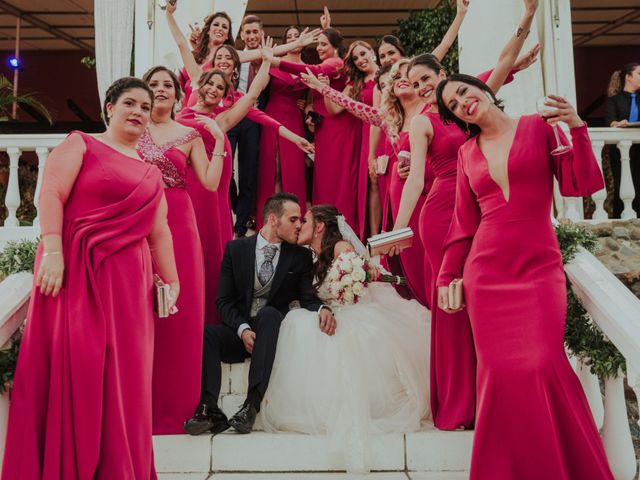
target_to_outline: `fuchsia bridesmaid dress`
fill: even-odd
[[[218,189],[215,193],[207,190],[200,183],[192,169],[187,169],[186,179],[187,189],[193,205],[204,258],[205,290],[205,324],[216,324],[220,322],[215,301],[222,257],[227,242],[233,238],[233,229],[232,216],[229,197],[229,191],[232,172],[232,165],[231,148],[228,140],[225,136],[225,149],[226,155]],[[181,124],[195,128],[200,134],[204,143],[207,156],[209,159],[215,147],[215,139],[203,125],[195,120],[195,116],[200,113],[192,109],[183,109],[177,119]]]
[[[447,430],[473,427],[475,414],[475,354],[469,318],[466,309],[450,315],[437,307],[437,290],[435,286],[435,277],[441,266],[444,240],[449,229],[454,209],[458,150],[466,140],[466,136],[456,124],[443,125],[438,114],[427,112],[431,105],[426,105],[420,113],[431,120],[433,136],[428,146],[426,160],[429,170],[425,183],[432,181],[431,187],[425,190],[428,194],[419,215],[419,232],[430,271],[435,273],[425,287],[433,306],[431,327],[430,398],[434,424],[438,429]]]
[[[359,233],[360,238],[365,239],[369,232],[366,227],[368,226],[368,205],[369,173],[368,160],[369,150],[370,124],[361,121],[361,136],[360,157],[358,169],[358,196],[357,201]],[[375,80],[371,79],[365,83],[361,92],[359,101],[369,106],[373,106],[373,97],[375,85]]]
[[[189,158],[178,147],[200,136],[195,129],[180,138],[161,145],[156,144],[147,129],[137,144],[139,153],[146,162],[157,166],[162,173],[168,207],[167,219],[174,242],[174,252],[181,285],[181,294],[177,304],[178,312],[167,318],[156,318],[155,333],[153,380],[153,434],[183,434],[183,421],[192,414],[193,405],[198,403],[200,393],[202,352],[202,338],[204,327],[204,266],[202,248],[192,203],[186,188],[186,182]]]
[[[343,111],[337,115],[330,115],[325,108],[323,95],[313,90],[313,105],[316,112],[321,115],[321,121],[315,130],[315,153],[312,204],[334,204],[356,232],[360,231],[358,219],[358,176],[360,156],[361,136],[360,120]],[[323,74],[329,77],[331,88],[342,92],[346,84],[346,77],[339,73],[344,66],[340,58],[330,58],[318,65],[300,64],[282,60],[279,67],[282,71],[298,75],[309,69],[317,76]]]
[[[520,117],[508,160],[508,192],[504,193],[490,175],[487,162],[474,136],[459,151],[455,209],[437,285],[448,285],[451,280],[462,276],[466,304],[472,327],[477,356],[477,410],[470,479],[475,480],[538,480],[613,479],[600,439],[581,385],[569,363],[564,348],[566,312],[566,281],[557,239],[550,218],[553,193],[553,177],[557,177],[561,193],[566,196],[585,196],[604,188],[602,175],[593,154],[586,126],[572,129],[573,151],[561,156],[553,156],[549,153],[556,145],[552,128],[536,115]]]
[[[426,199],[426,193],[430,190],[433,180],[433,172],[428,164],[425,168],[425,182],[424,191],[420,196],[410,219],[408,226],[412,228],[414,235],[413,243],[411,247],[403,250],[399,256],[402,269],[407,280],[407,284],[412,293],[419,302],[433,310],[431,303],[431,295],[426,286],[432,282],[432,272],[419,237],[420,231],[420,212]],[[403,131],[399,133],[395,148],[389,151],[390,156],[389,187],[389,200],[392,216],[395,222],[399,208],[405,181],[397,174],[397,158],[395,153],[404,150],[410,152],[409,132]]]
[[[302,214],[306,211],[305,153],[294,144],[288,141],[284,141],[279,137],[277,129],[263,129],[261,133],[257,199],[258,216],[257,220],[258,228],[262,226],[260,211],[267,198],[275,193],[276,177],[276,160],[280,165],[280,173],[282,185],[282,191],[293,193],[298,196]],[[270,73],[271,78],[269,88],[268,102],[265,109],[265,113],[299,136],[304,137],[303,113],[296,103],[299,99],[304,98],[307,88],[299,77],[290,74],[277,69],[271,68]]]
[[[161,175],[157,168],[121,153],[91,136],[78,132],[69,136],[58,149],[65,149],[81,136],[86,146],[80,165],[72,165],[75,155],[51,153],[47,163],[40,205],[43,235],[61,232],[65,266],[63,289],[57,297],[43,296],[34,284],[12,394],[2,479],[10,480],[57,479],[61,480],[116,479],[148,480],[155,477],[152,444],[152,375],[154,340],[152,265],[148,239],[154,249],[162,271],[167,272],[166,262],[173,263],[171,239],[165,216],[160,214],[159,205],[165,208]],[[35,263],[36,276],[42,259],[42,242]]]

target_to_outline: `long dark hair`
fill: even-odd
[[[392,35],[384,35],[378,43],[376,47],[376,51],[378,62],[380,62],[380,49],[383,44],[389,44],[398,50],[402,57],[406,57],[406,53],[404,48],[402,45],[400,40],[396,36]]]
[[[618,94],[624,89],[625,81],[626,76],[632,73],[640,64],[640,63],[632,62],[624,65],[622,69],[615,71],[612,75],[608,88],[607,95],[610,97],[614,96]]]
[[[175,93],[175,103],[179,102],[182,98],[183,94],[179,81],[176,75],[173,71],[162,65],[158,65],[153,67],[146,71],[142,77],[142,80],[148,85],[155,74],[159,72],[166,72],[170,77],[174,87]],[[171,118],[174,119],[176,114],[172,108],[171,114]]]
[[[443,91],[447,84],[452,81],[458,81],[478,88],[486,93],[489,98],[493,101],[493,104],[501,110],[503,110],[503,102],[497,99],[490,87],[476,77],[464,74],[457,73],[450,76],[439,83],[436,89],[437,104],[440,116],[444,124],[454,123],[457,125],[471,137],[478,135],[481,130],[476,124],[467,124],[451,112],[448,107],[443,98]]]
[[[317,252],[317,259],[314,265],[314,274],[316,281],[315,287],[320,286],[326,277],[334,259],[334,252],[335,246],[338,242],[343,240],[342,234],[340,233],[338,223],[339,210],[335,206],[327,204],[312,206],[309,210],[313,218],[314,225],[322,222],[325,226],[324,234],[322,239],[320,252]]]
[[[202,100],[204,99],[201,88],[215,75],[219,76],[224,80],[225,88],[223,98],[226,98],[229,92],[233,88],[231,83],[229,79],[223,71],[217,69],[213,69],[202,73],[202,74],[198,80],[198,88],[199,86],[198,95],[199,99]]]
[[[287,35],[290,30],[296,30],[299,34],[303,31],[302,27],[301,27],[297,25],[290,25],[285,28],[285,29],[283,33],[281,42],[283,45],[287,43]]]
[[[198,64],[202,64],[206,59],[209,54],[209,31],[213,22],[217,18],[222,18],[226,19],[229,25],[229,31],[228,36],[224,43],[228,45],[235,45],[232,35],[232,21],[230,16],[225,12],[216,12],[206,18],[200,37],[194,51],[194,58]]]
[[[416,66],[421,65],[426,67],[432,70],[437,74],[442,70],[444,70],[444,68],[436,56],[430,53],[425,53],[416,56],[412,58],[409,64],[407,72],[407,77],[410,71]]]
[[[109,126],[109,119],[107,109],[107,104],[110,103],[114,106],[121,96],[128,91],[135,89],[141,89],[147,92],[150,98],[150,103],[153,108],[154,96],[153,92],[147,84],[146,82],[136,77],[123,77],[113,82],[106,92],[102,111],[104,123]]]
[[[240,74],[241,62],[239,56],[235,47],[231,45],[223,44],[216,48],[213,54],[212,63],[212,68],[215,64],[215,57],[220,49],[226,49],[230,54],[234,63],[234,72],[231,79],[228,79],[231,81],[232,85],[236,86],[237,81],[239,80]]]
[[[333,28],[327,28],[321,32],[326,36],[330,43],[337,51],[339,57],[343,58],[346,52],[346,48],[344,44],[344,39],[340,32]]]
[[[365,83],[366,73],[361,71],[356,65],[353,59],[353,52],[356,47],[360,46],[372,52],[374,51],[372,46],[366,42],[361,40],[357,40],[350,44],[349,48],[344,58],[344,71],[353,84],[350,96],[355,100],[360,100],[360,95]]]

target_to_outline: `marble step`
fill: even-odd
[[[158,474],[158,480],[468,480],[468,472],[381,472],[376,472],[364,475],[343,473],[315,473],[306,472],[302,473],[252,473],[248,474],[238,473],[194,474]]]
[[[284,433],[274,434],[263,432],[254,432],[248,435],[240,435],[230,431],[213,437],[209,435],[192,437],[186,435],[158,436],[154,438],[156,468],[159,473],[204,474],[211,472],[339,472],[345,470],[345,465],[333,455],[327,438],[323,436]],[[394,472],[412,471],[419,472],[468,472],[472,438],[472,432],[442,432],[432,428],[418,433],[371,436],[370,440],[373,456],[372,470]]]

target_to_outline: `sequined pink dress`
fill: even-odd
[[[455,208],[452,224],[444,246],[444,257],[436,285],[448,285],[451,280],[462,275],[466,305],[470,318],[477,355],[477,410],[470,476],[471,480],[538,480],[613,479],[583,388],[569,363],[564,347],[566,312],[566,282],[559,246],[550,218],[554,175],[564,196],[585,196],[603,188],[604,184],[585,126],[571,130],[573,150],[565,155],[553,156],[549,153],[557,145],[551,128],[537,114],[520,117],[508,156],[508,191],[506,195],[490,175],[487,161],[475,137],[468,140],[459,150]]]
[[[178,147],[200,136],[196,130],[191,130],[182,137],[161,145],[155,143],[147,129],[138,143],[138,152],[146,162],[157,166],[162,173],[168,207],[168,222],[174,241],[174,252],[181,285],[181,294],[177,304],[178,312],[167,318],[155,318],[155,334],[153,379],[153,434],[183,434],[183,421],[192,415],[193,405],[198,403],[201,382],[202,340],[204,325],[204,268],[202,248],[193,207],[187,189],[188,156]]]

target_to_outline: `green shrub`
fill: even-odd
[[[12,274],[24,271],[33,272],[36,252],[39,240],[25,240],[19,242],[13,241],[8,242],[0,254],[0,274],[4,276],[8,276]]]

